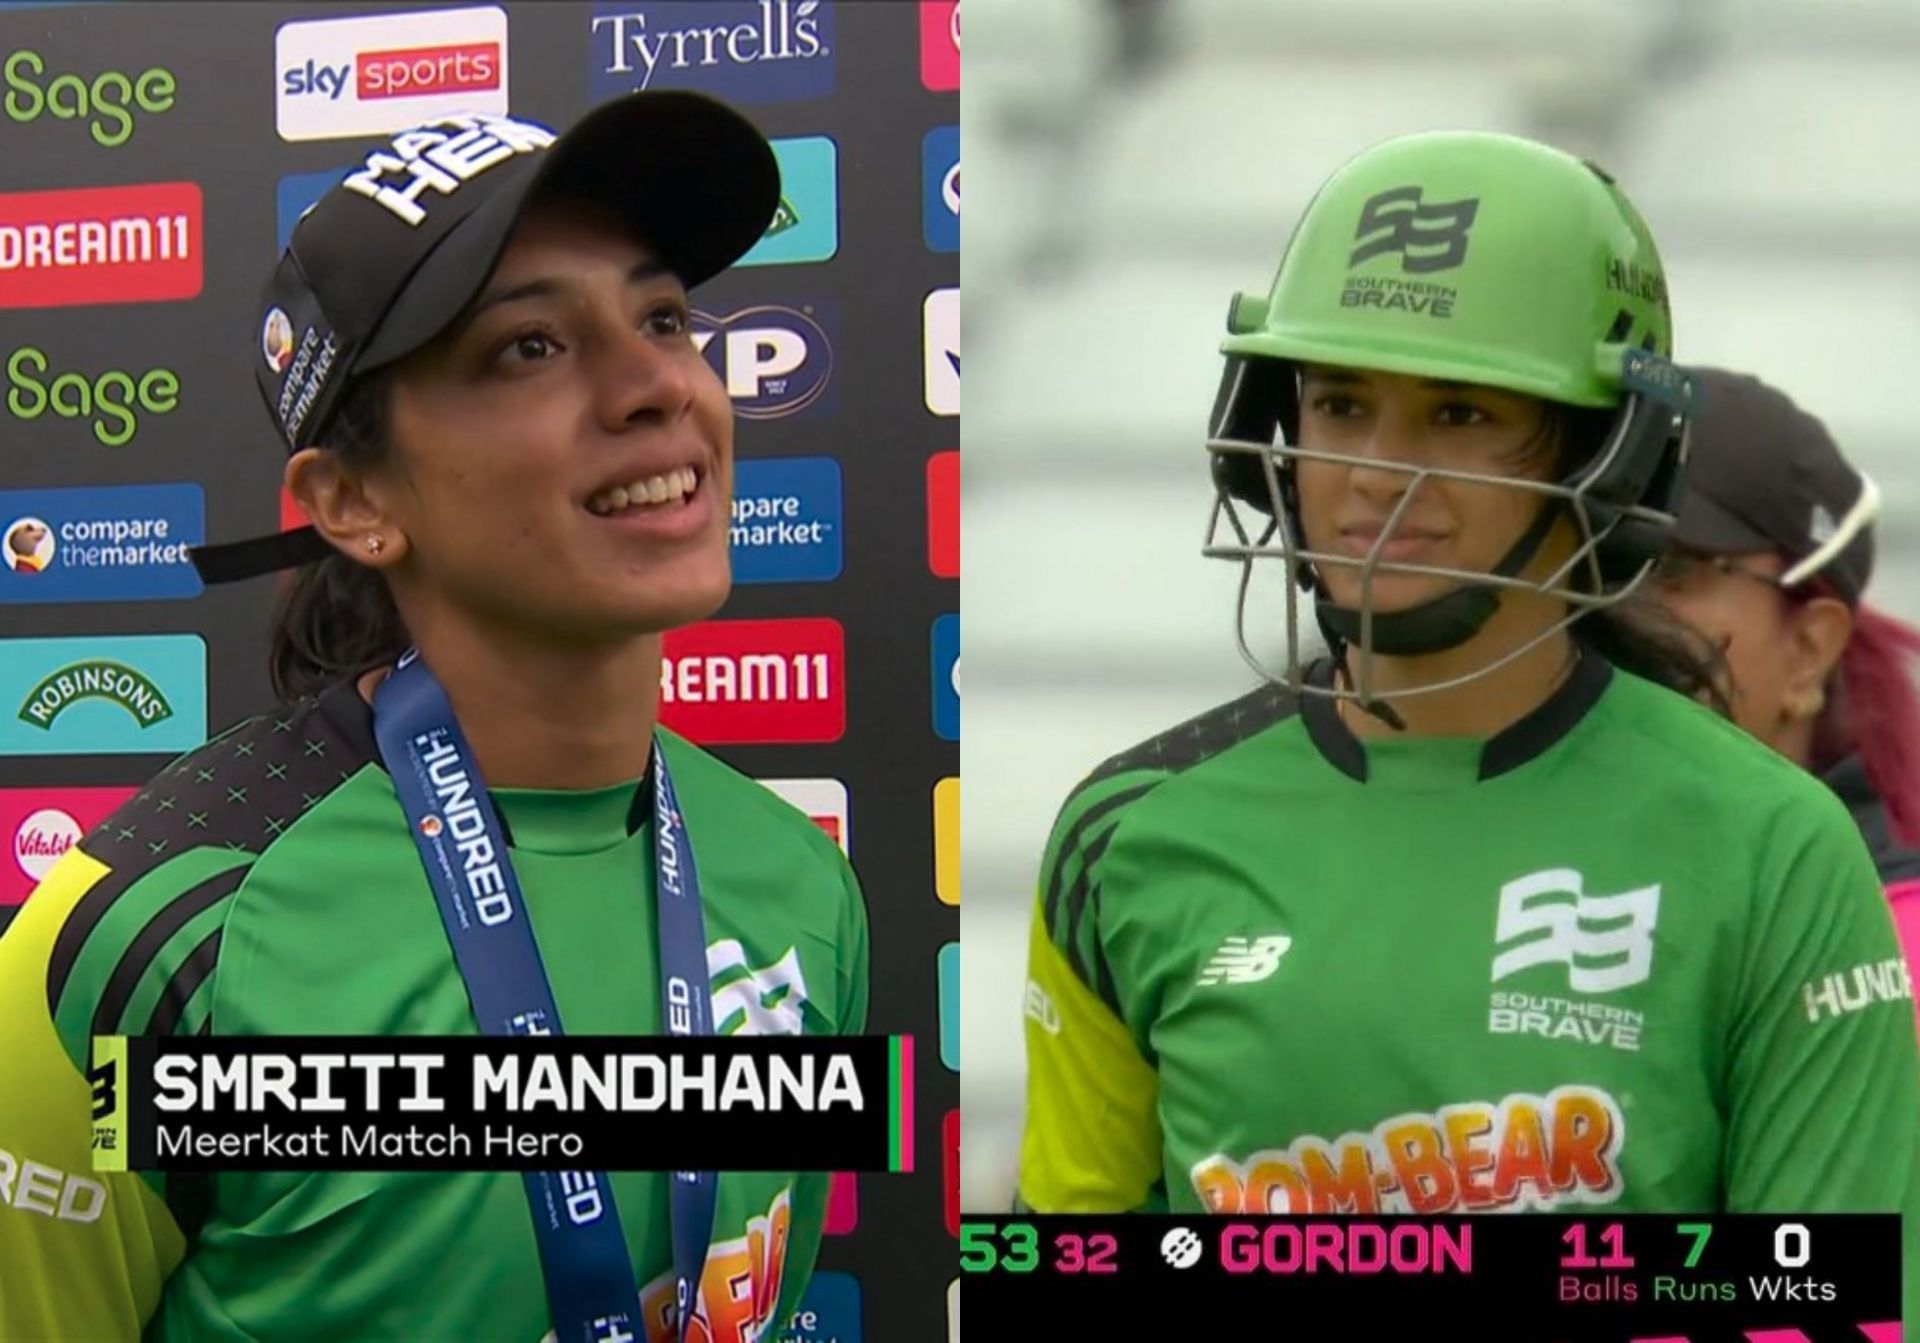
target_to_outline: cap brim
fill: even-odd
[[[667,267],[690,289],[726,269],[753,247],[771,224],[780,202],[780,169],[768,141],[752,123],[717,99],[678,90],[633,93],[603,105],[560,136],[544,155],[519,170],[520,180],[508,184],[454,229],[420,265],[352,365],[357,373],[368,371],[408,355],[440,334],[478,296],[530,201],[556,193],[606,204],[621,212]]]
[[[1704,555],[1734,555],[1766,553],[1779,549],[1776,543],[1708,495],[1683,483],[1673,538],[1678,545]]]

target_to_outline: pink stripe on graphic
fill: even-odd
[[[1901,1324],[1898,1320],[1881,1323],[1862,1323],[1858,1325],[1860,1331],[1870,1343],[1901,1343]]]

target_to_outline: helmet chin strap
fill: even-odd
[[[1498,608],[1501,598],[1499,590],[1489,585],[1463,584],[1437,597],[1401,611],[1372,614],[1372,652],[1390,656],[1412,656],[1442,652],[1462,645],[1478,633]],[[1324,580],[1316,573],[1313,577],[1317,620],[1342,672],[1347,671],[1347,649],[1361,641],[1362,613],[1359,608],[1329,603]],[[1512,578],[1532,560],[1561,511],[1558,501],[1548,501],[1541,507],[1532,523],[1490,573],[1495,576]],[[1404,730],[1404,721],[1386,702],[1369,700],[1359,706],[1396,730]]]

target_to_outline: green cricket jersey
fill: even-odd
[[[519,1173],[263,1173],[94,1175],[90,1167],[89,1037],[100,1034],[476,1034],[471,1007],[398,799],[373,742],[371,709],[349,685],[240,726],[177,762],[59,861],[0,941],[0,1339],[363,1340],[536,1343],[550,1330],[529,1202]],[[835,844],[796,808],[679,737],[662,734],[701,878],[715,1029],[723,1033],[859,1034],[865,1030],[868,978],[867,914],[853,872]],[[661,1034],[650,789],[645,780],[591,792],[493,790],[564,1027],[571,1034]],[[723,1172],[692,1338],[707,1343],[770,1340],[797,1307],[816,1260],[829,1175]],[[649,1343],[666,1338],[673,1294],[666,1173],[610,1174],[638,1282]]]
[[[1548,704],[1493,739],[1355,739],[1328,699],[1265,688],[1113,758],[1077,787],[1056,820],[1035,909],[1025,1026],[1030,1076],[1018,1202],[1039,1212],[1138,1210],[1440,1214],[1512,1210],[1903,1212],[1909,1220],[1907,1299],[1920,1301],[1920,1060],[1910,984],[1874,865],[1844,806],[1818,781],[1709,711],[1588,655]]]

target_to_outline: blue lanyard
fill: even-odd
[[[562,1035],[560,1018],[507,850],[503,829],[442,686],[411,648],[374,694],[374,730],[438,905],[482,1035]],[[603,1172],[523,1172],[557,1343],[610,1343],[644,1337],[635,1279],[611,1185]],[[654,853],[665,1016],[669,1034],[690,1036],[710,1033],[710,1006],[702,912],[694,857],[658,737],[651,752],[655,795]],[[670,1176],[670,1216],[680,1340],[685,1339],[711,1234],[716,1192],[714,1173],[675,1170]]]

